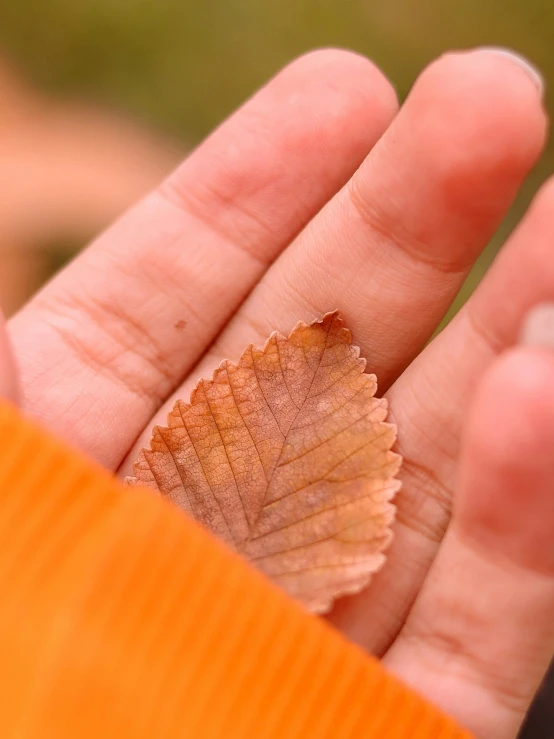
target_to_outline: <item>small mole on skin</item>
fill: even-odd
[[[174,326],[177,330],[181,330],[185,328],[186,326],[186,321],[182,319],[180,320],[178,320],[174,325]]]

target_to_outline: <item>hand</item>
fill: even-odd
[[[237,358],[247,342],[262,343],[274,328],[287,333],[299,319],[309,320],[338,307],[388,398],[399,432],[398,450],[405,456],[395,540],[385,568],[364,594],[340,602],[330,619],[423,693],[486,739],[513,739],[554,646],[554,553],[551,530],[554,519],[554,357],[545,349],[522,347],[495,358],[515,341],[524,315],[533,304],[554,299],[553,183],[545,186],[474,296],[441,335],[423,349],[474,262],[491,237],[543,147],[546,125],[538,79],[506,54],[483,50],[443,56],[422,73],[400,113],[390,84],[369,61],[343,51],[315,52],[292,64],[219,129],[153,193],[105,233],[11,321],[9,329],[21,378],[23,408],[30,414],[112,470],[127,474],[140,446],[147,444],[153,422],[163,422],[175,396],[185,397],[199,375],[208,375],[223,357]],[[454,485],[457,503],[451,519]]]

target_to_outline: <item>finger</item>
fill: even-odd
[[[18,399],[18,389],[11,348],[4,322],[4,317],[0,311],[0,399],[5,399],[10,401],[16,403]]]
[[[549,336],[551,349],[518,348],[497,361],[480,387],[470,416],[461,465],[459,494],[451,525],[421,593],[401,633],[385,658],[386,665],[481,737],[488,739],[514,739],[554,651],[554,548],[551,537],[554,524],[554,332]]]
[[[403,109],[351,181],[311,224],[265,276],[214,348],[212,360],[235,355],[248,341],[262,341],[273,329],[288,330],[302,316],[314,317],[339,306],[384,390],[423,346],[440,321],[478,254],[487,244],[541,150],[545,133],[545,119],[537,80],[504,53],[480,50],[446,55],[426,69],[416,83]]]
[[[352,174],[396,112],[396,100],[390,84],[368,60],[344,51],[323,51],[307,55],[287,68],[203,144],[166,183],[103,235],[12,322],[12,336],[21,367],[27,409],[55,431],[87,450],[108,467],[115,467],[152,414],[208,346],[277,254]]]
[[[378,380],[381,391],[428,338],[461,283],[471,262],[485,245],[541,148],[545,122],[536,83],[504,54],[478,51],[445,56],[423,73],[402,110],[350,183],[314,220],[268,272],[190,379],[209,374],[224,357],[236,358],[249,342],[262,344],[275,328],[287,333],[299,318],[309,319],[339,307]],[[137,441],[121,471],[126,475],[140,448],[149,442],[148,429]],[[154,423],[164,423],[173,398],[155,415]],[[187,398],[192,382],[179,389],[177,395]]]
[[[512,235],[475,293],[451,323],[418,357],[387,393],[392,415],[399,428],[398,450],[404,458],[401,474],[403,490],[397,499],[398,511],[394,542],[388,553],[387,568],[374,578],[369,588],[358,596],[342,601],[332,616],[333,622],[369,650],[381,653],[391,642],[401,625],[425,577],[449,522],[452,496],[460,452],[461,434],[469,404],[482,374],[500,352],[515,342],[525,314],[537,303],[554,300],[554,258],[552,247],[554,236],[554,179],[543,186],[520,225]]]

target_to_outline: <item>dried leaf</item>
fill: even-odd
[[[364,373],[365,362],[351,343],[351,335],[336,312],[309,326],[300,322],[287,338],[274,332],[262,350],[249,345],[236,365],[225,359],[209,381],[200,379],[188,405],[179,399],[168,417],[168,427],[155,427],[150,449],[142,450],[128,483],[146,485],[164,494],[262,570],[269,577],[315,612],[327,611],[336,596],[361,590],[384,561],[383,551],[390,542],[394,507],[390,501],[400,485],[394,477],[400,467],[400,457],[391,451],[397,430],[385,421],[387,410],[385,399],[375,399],[376,377]]]

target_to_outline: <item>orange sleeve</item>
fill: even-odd
[[[382,667],[316,617],[310,616],[187,517],[150,492],[125,488],[110,476],[29,423],[7,405],[0,405],[0,668],[3,672],[0,694],[0,735],[5,739],[112,739],[254,739],[350,739],[356,737],[387,739],[469,739],[470,735],[384,671]]]

